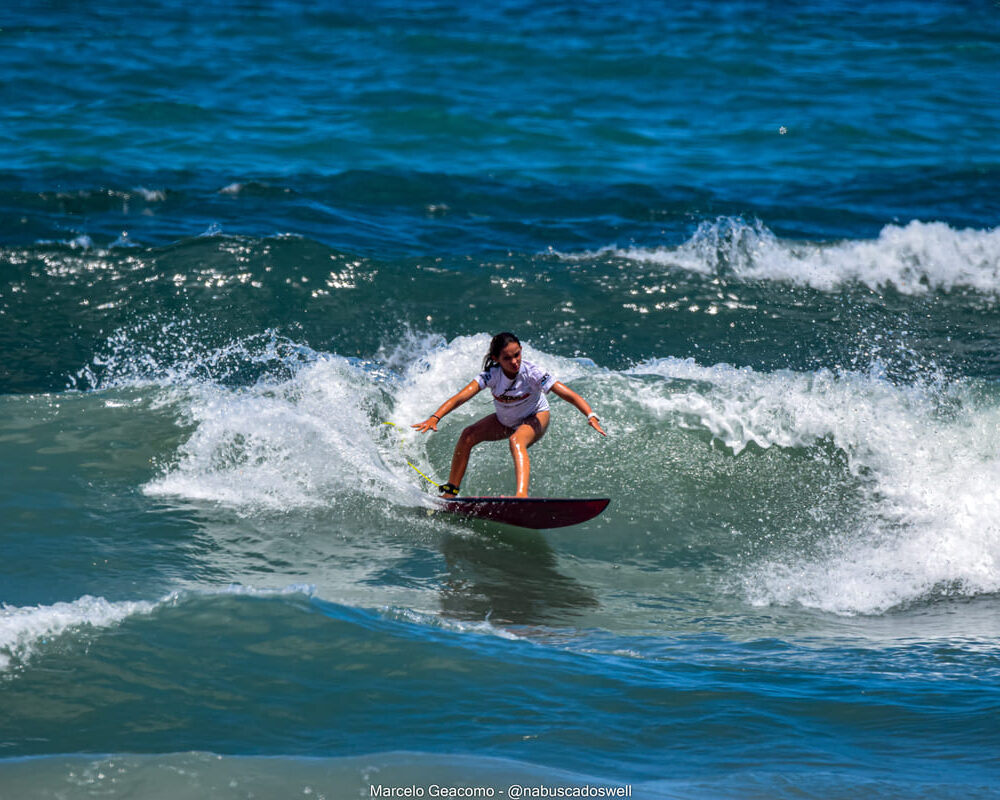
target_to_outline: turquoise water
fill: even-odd
[[[352,9],[286,2],[186,4],[161,0],[139,10],[121,3],[15,3],[0,23],[0,542],[0,798],[371,797],[383,789],[444,787],[515,798],[518,785],[589,796],[620,789],[640,798],[968,798],[1000,795],[1000,493],[1000,139],[1000,18],[993,3],[699,3],[680,9],[651,4],[376,2]],[[458,432],[492,408],[480,396],[423,438],[405,431],[474,377],[493,331],[518,331],[528,356],[591,401],[610,436],[600,440],[572,407],[554,400],[552,428],[532,454],[534,495],[613,497],[605,514],[577,528],[532,532],[432,515],[427,484],[406,462],[443,481]],[[478,495],[513,491],[511,456],[500,444],[476,449],[463,489]]]

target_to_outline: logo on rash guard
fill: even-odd
[[[494,399],[499,402],[506,404],[516,403],[529,397],[529,394],[519,395],[521,396],[511,396],[504,394],[502,395],[494,395]]]

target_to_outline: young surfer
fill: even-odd
[[[517,497],[527,497],[530,477],[530,461],[526,450],[544,435],[549,423],[550,411],[545,394],[551,391],[577,408],[586,416],[590,425],[601,435],[606,435],[590,405],[579,395],[532,363],[523,360],[520,340],[512,333],[502,332],[493,337],[480,374],[459,392],[448,399],[425,421],[412,425],[421,433],[437,429],[437,425],[444,416],[469,400],[484,388],[489,387],[493,395],[495,411],[464,429],[456,445],[451,465],[449,481],[440,487],[443,498],[456,496],[467,467],[472,447],[484,441],[508,440],[514,461]]]

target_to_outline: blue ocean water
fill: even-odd
[[[355,6],[280,2],[52,2],[9,3],[0,28],[0,798],[374,797],[396,790],[423,796],[709,798],[997,797],[1000,793],[1000,228],[1000,13],[993,2],[603,4],[591,2],[373,2]],[[433,515],[424,473],[443,481],[458,432],[492,408],[479,396],[425,438],[406,431],[474,377],[494,331],[519,333],[528,356],[591,401],[610,436],[600,440],[571,406],[553,400],[553,426],[531,454],[534,495],[613,497],[605,514],[577,528],[535,532]],[[463,489],[475,495],[512,492],[510,454],[499,444],[477,448]]]

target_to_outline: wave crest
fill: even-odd
[[[913,221],[904,226],[886,225],[876,239],[823,243],[780,239],[760,221],[748,222],[740,218],[727,217],[701,223],[691,238],[677,247],[641,248],[610,248],[575,256],[561,254],[563,258],[578,259],[608,256],[706,275],[731,276],[741,280],[786,282],[825,291],[856,282],[877,291],[891,286],[903,294],[914,295],[934,290],[951,291],[963,286],[988,295],[1000,295],[1000,228],[985,230],[966,229],[957,230],[944,223]]]

